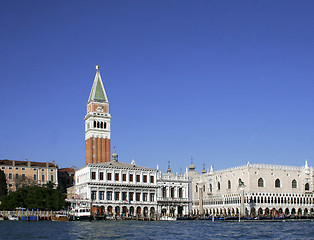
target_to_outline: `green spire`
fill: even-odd
[[[107,98],[103,83],[101,79],[101,78],[99,70],[99,66],[97,64],[96,68],[97,70],[93,84],[90,94],[88,102],[93,101],[108,102],[108,98]]]

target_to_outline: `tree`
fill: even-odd
[[[0,199],[2,196],[6,196],[7,194],[7,185],[5,173],[1,170],[0,171]]]
[[[3,198],[0,207],[0,209],[9,210],[13,210],[18,207],[21,207],[30,209],[49,210],[58,210],[69,207],[69,203],[65,202],[65,194],[62,194],[58,189],[54,189],[50,184],[42,187],[36,186],[30,186],[19,188],[16,192],[12,192],[8,195]]]

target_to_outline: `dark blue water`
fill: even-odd
[[[56,222],[44,221],[34,222],[12,221],[0,221],[0,239],[166,239],[246,239],[314,239],[314,222],[237,222],[185,221],[167,222],[157,221],[153,222],[141,221],[110,221],[88,222]]]

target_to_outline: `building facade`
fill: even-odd
[[[190,182],[191,182],[189,178],[181,174],[179,175],[172,172],[169,165],[166,173],[162,174],[159,172],[157,176],[157,180],[158,190],[157,195],[158,213],[163,216],[181,217],[185,216],[189,214],[189,204],[191,200],[189,193]]]
[[[48,183],[53,183],[57,188],[58,184],[58,166],[54,163],[44,162],[40,162],[28,161],[26,158],[25,161],[10,160],[4,159],[5,160],[0,160],[0,164],[1,170],[5,173],[7,182],[7,187],[9,192],[14,191],[21,187],[35,185],[41,186]]]
[[[136,216],[151,217],[155,216],[157,208],[157,170],[143,167],[137,166],[133,160],[130,164],[118,162],[118,155],[114,153],[112,162],[96,163],[88,164],[84,167],[76,171],[75,197],[69,201],[74,205],[83,202],[88,203],[100,210],[102,214],[120,216],[121,214],[126,217]]]
[[[214,171],[212,167],[210,173],[195,174],[192,179],[192,213],[198,215],[215,215],[234,216],[239,214],[243,216],[253,216],[262,215],[266,216],[293,215],[305,215],[314,214],[314,198],[313,193],[314,173],[313,168],[308,166],[306,161],[305,166],[301,167],[261,164],[249,164],[233,168],[216,171]]]

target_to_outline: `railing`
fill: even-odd
[[[24,210],[23,211],[21,210],[10,211],[4,210],[5,211],[0,211],[0,215],[6,218],[9,216],[16,216],[22,219],[22,217],[28,217],[33,216],[37,217],[37,220],[51,220],[52,215],[56,214],[57,213],[62,213],[66,215],[70,212],[66,211],[50,211]]]

